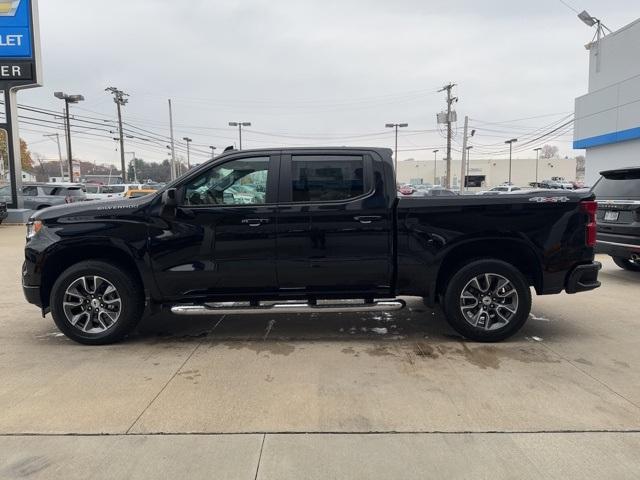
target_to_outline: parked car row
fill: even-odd
[[[32,210],[41,210],[52,206],[69,204],[87,200],[83,185],[79,184],[56,184],[34,183],[32,184],[25,184],[21,187],[24,200],[24,208]],[[10,185],[6,185],[0,188],[0,201],[8,203],[11,202],[12,193]]]
[[[22,187],[22,193],[24,201],[24,208],[32,210],[41,210],[49,207],[85,201],[130,198],[137,198],[154,193],[164,185],[158,184],[130,184],[108,185],[69,183],[25,183]],[[10,185],[0,186],[0,202],[5,205],[11,202],[12,194]],[[0,221],[2,218],[2,213],[0,213]]]
[[[398,186],[398,191],[401,196],[423,197],[434,196],[454,196],[459,194],[459,192],[452,189],[447,189],[438,185],[435,186],[431,184],[423,184],[415,186],[408,184]]]

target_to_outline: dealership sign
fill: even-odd
[[[6,114],[4,123],[0,123],[0,128],[6,132],[10,180],[12,195],[10,205],[19,209],[23,207],[22,188],[22,178],[20,140],[18,129],[17,91],[40,86],[41,79],[38,10],[38,0],[0,0],[0,89],[3,93]]]
[[[39,53],[36,4],[34,0],[0,0],[0,84],[7,82],[14,83],[10,86],[26,86],[30,84],[37,84],[39,79],[38,61]]]

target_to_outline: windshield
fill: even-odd
[[[634,171],[627,171],[608,174],[606,178],[602,177],[600,181],[594,186],[593,190],[598,198],[623,199],[640,200],[640,170]]]

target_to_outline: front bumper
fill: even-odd
[[[598,288],[602,285],[598,280],[598,273],[602,268],[602,264],[598,262],[593,262],[590,264],[577,266],[568,276],[566,287],[565,289],[568,294],[573,294],[593,290]]]
[[[26,300],[29,303],[37,306],[42,309],[42,304],[40,290],[40,286],[29,286],[23,285],[23,292]]]

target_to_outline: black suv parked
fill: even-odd
[[[599,206],[597,217],[598,223],[597,252],[610,255],[618,266],[627,270],[640,271],[640,166],[601,172],[602,177],[592,189],[596,195]]]

